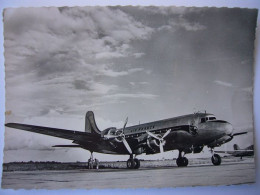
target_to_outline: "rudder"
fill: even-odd
[[[240,149],[238,145],[236,144],[233,145],[234,150],[239,150]]]
[[[88,111],[86,114],[85,119],[85,132],[89,133],[100,134],[101,134],[101,132],[98,128],[95,121],[94,114],[92,111]]]

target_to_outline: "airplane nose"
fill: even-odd
[[[227,122],[224,127],[226,135],[227,134],[228,135],[232,135],[233,131],[233,126],[229,123]]]

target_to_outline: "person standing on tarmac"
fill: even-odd
[[[95,163],[96,169],[99,169],[99,163],[98,159],[95,158]]]

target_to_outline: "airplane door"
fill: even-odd
[[[194,136],[198,134],[198,117],[194,114],[191,120],[190,125],[190,133]]]

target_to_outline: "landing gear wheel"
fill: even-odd
[[[188,159],[185,157],[179,157],[178,159],[177,157],[176,163],[178,167],[184,167],[188,165]]]
[[[216,166],[221,164],[221,158],[218,154],[214,154],[211,159],[211,160],[214,166],[215,165]]]
[[[139,169],[140,165],[140,161],[136,158],[134,159],[128,159],[127,162],[127,168],[132,169]]]
[[[182,166],[182,158],[177,158],[176,161],[177,166],[180,167]]]
[[[188,164],[188,159],[185,157],[183,157],[183,166],[185,166],[185,168]]]
[[[140,165],[140,161],[136,158],[134,160],[135,164],[134,162],[135,165],[134,166],[135,169],[139,169]]]
[[[132,169],[136,166],[135,165],[134,159],[128,159],[127,162],[127,168]]]

